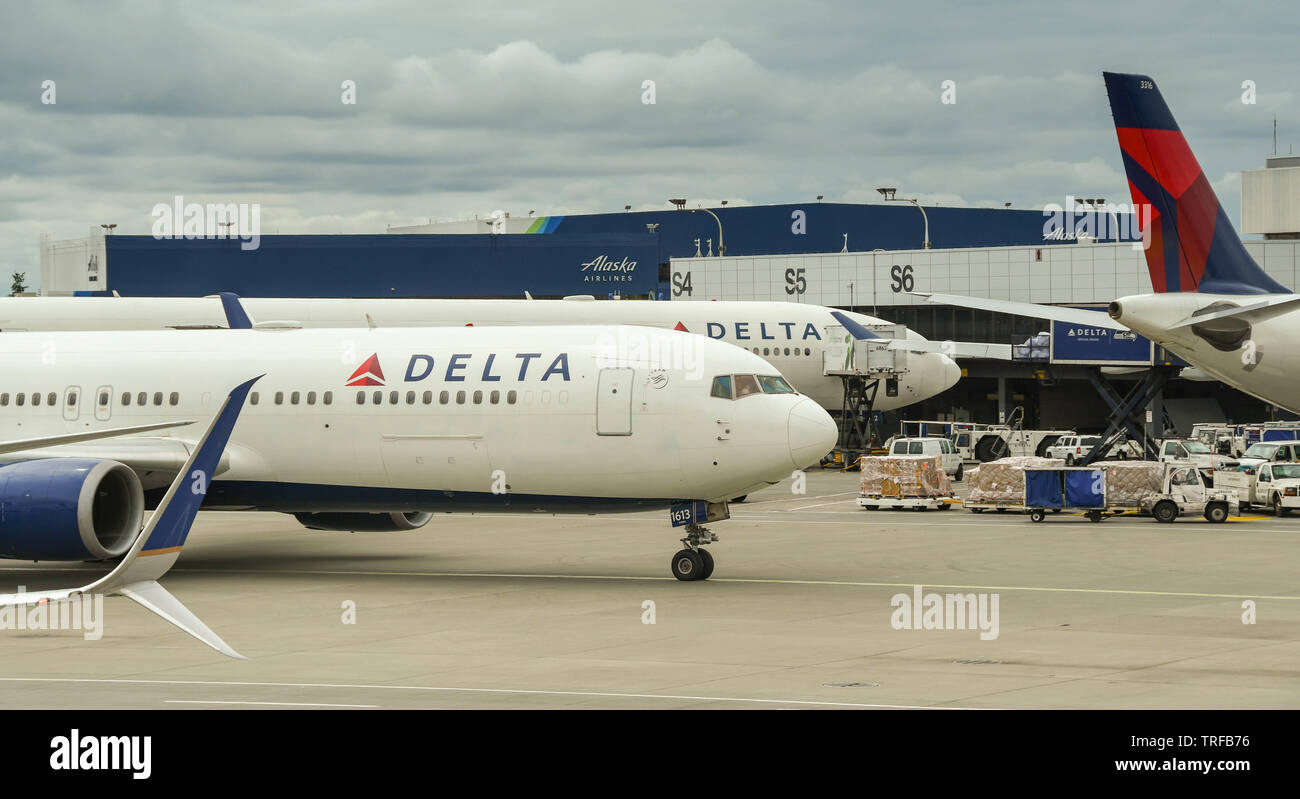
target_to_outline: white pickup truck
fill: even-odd
[[[1204,473],[1227,467],[1235,467],[1236,461],[1228,456],[1217,454],[1202,442],[1194,439],[1165,439],[1160,442],[1158,460],[1162,462],[1194,462]]]
[[[1243,510],[1253,505],[1271,508],[1276,516],[1284,516],[1293,509],[1300,508],[1300,463],[1270,463],[1264,462],[1251,473],[1243,470],[1224,469],[1214,472],[1214,488],[1236,490]]]
[[[1273,462],[1293,462],[1300,461],[1300,442],[1292,441],[1273,441],[1271,442],[1259,442],[1251,445],[1238,460],[1238,468],[1248,473],[1252,473],[1266,463]]]

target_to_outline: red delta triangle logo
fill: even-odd
[[[346,386],[385,386],[385,379],[376,353],[371,356],[359,367],[352,374],[348,379]]]
[[[689,332],[689,331],[682,322],[679,321],[674,328],[675,331]]]

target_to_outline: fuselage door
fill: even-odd
[[[63,418],[67,421],[74,421],[79,417],[80,395],[81,392],[79,386],[70,386],[65,389],[64,395],[63,412]]]
[[[635,370],[631,368],[607,368],[600,371],[598,382],[597,413],[597,435],[632,435],[632,387]]]
[[[94,410],[95,418],[99,420],[109,420],[112,412],[112,396],[113,392],[111,386],[100,386],[96,391]]]

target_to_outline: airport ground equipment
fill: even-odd
[[[1103,467],[1026,468],[1025,473],[1025,504],[1032,522],[1044,521],[1047,511],[1081,510],[1090,521],[1097,522],[1112,515],[1131,514],[1149,514],[1159,522],[1171,523],[1181,516],[1199,514],[1207,521],[1220,524],[1240,509],[1236,490],[1216,488],[1194,463],[1165,463],[1161,469],[1159,491],[1140,496],[1112,497],[1108,487],[1110,483]]]
[[[857,502],[859,506],[868,510],[887,509],[948,510],[955,498],[951,482],[944,470],[942,458],[938,456],[904,455],[862,457],[861,492]]]
[[[1010,457],[1046,457],[1047,449],[1055,444],[1060,437],[1073,434],[1074,430],[1029,430],[1014,426],[997,425],[990,427],[982,433],[974,433],[975,442],[973,448],[974,459],[982,463],[986,463]]]
[[[1156,438],[1166,429],[1172,428],[1172,421],[1162,409],[1156,437],[1148,435],[1144,411],[1163,390],[1165,385],[1181,368],[1172,366],[1152,366],[1134,385],[1127,393],[1122,394],[1108,381],[1102,377],[1100,368],[1088,370],[1089,380],[1111,410],[1106,427],[1097,446],[1080,462],[1084,465],[1089,464],[1124,436],[1138,445],[1142,452],[1142,457],[1155,459],[1158,453]]]
[[[977,435],[989,429],[989,424],[964,421],[940,420],[902,420],[900,424],[900,437],[912,438],[929,437],[942,437],[950,440],[957,453],[967,462],[976,460],[974,453],[974,446]]]
[[[837,312],[833,314],[843,324],[826,326],[826,344],[823,354],[823,375],[841,379],[843,391],[839,420],[839,435],[835,448],[823,462],[842,464],[849,468],[863,456],[870,454],[879,437],[873,423],[873,410],[882,389],[885,397],[898,396],[900,377],[908,373],[909,350],[890,347],[891,341],[907,339],[907,327],[896,324],[861,325]]]
[[[1213,488],[1236,492],[1242,511],[1257,506],[1270,508],[1275,516],[1281,517],[1289,514],[1291,510],[1300,509],[1300,463],[1265,463],[1252,472],[1228,469],[1216,471],[1213,476]]]

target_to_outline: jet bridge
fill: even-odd
[[[904,349],[891,348],[891,342],[907,339],[907,328],[900,324],[875,324],[862,326],[877,338],[857,339],[843,325],[830,325],[825,328],[825,347],[823,355],[823,375],[841,379],[843,386],[843,397],[839,423],[839,435],[835,450],[828,456],[829,462],[841,463],[850,468],[864,454],[869,454],[875,435],[872,419],[874,404],[881,390],[889,397],[898,396],[900,376],[908,372],[909,352]]]

